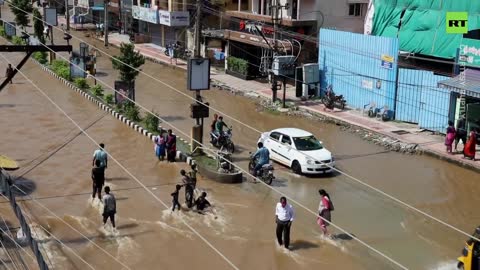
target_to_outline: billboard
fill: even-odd
[[[16,36],[16,26],[15,22],[5,22],[4,25],[5,33],[7,37],[11,37]]]
[[[55,8],[45,8],[44,11],[44,15],[46,24],[52,26],[57,26],[58,24],[57,13],[57,9]]]
[[[480,67],[480,40],[471,39],[463,38],[463,39],[460,46],[460,55],[459,62],[466,65],[476,67]]]
[[[133,85],[132,89],[129,89],[129,85],[127,82],[121,81],[115,81],[114,86],[116,91],[115,92],[115,104],[120,104],[129,100],[125,97],[127,96],[131,99],[135,101],[134,94],[135,89]]]
[[[72,79],[77,78],[84,78],[86,77],[85,66],[85,62],[83,58],[78,56],[74,56],[70,58],[70,75]]]

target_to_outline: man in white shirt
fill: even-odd
[[[100,148],[94,151],[93,157],[92,166],[95,166],[96,160],[99,160],[100,162],[100,167],[106,169],[107,167],[108,157],[107,159],[107,154],[104,150],[105,145],[102,143],[99,144]]]
[[[290,237],[290,230],[291,224],[294,218],[294,212],[293,208],[287,201],[285,197],[281,197],[278,203],[277,202],[275,216],[276,214],[276,221],[277,225],[276,230],[276,234],[279,245],[284,245],[285,248],[289,249]],[[282,233],[283,235],[283,241],[282,238]]]

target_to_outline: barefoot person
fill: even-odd
[[[319,192],[321,198],[318,211],[319,213],[319,217],[317,217],[317,223],[320,227],[323,232],[324,236],[328,236],[327,231],[327,226],[329,226],[329,222],[331,222],[331,212],[333,209],[333,205],[332,203],[329,195],[325,190],[321,189]]]
[[[281,197],[279,202],[277,203],[275,212],[276,218],[276,234],[278,243],[281,247],[283,244],[286,249],[290,248],[289,247],[290,239],[290,230],[294,217],[294,212],[293,208],[287,201],[285,197]],[[281,238],[283,234],[283,239]]]
[[[103,197],[103,202],[104,206],[103,213],[103,222],[105,226],[107,221],[110,218],[111,223],[113,228],[115,228],[115,224],[116,204],[116,200],[113,194],[110,193],[110,188],[111,187],[107,186],[104,189],[105,193],[106,193]]]

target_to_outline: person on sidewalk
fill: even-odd
[[[467,142],[464,148],[464,158],[467,158],[472,160],[475,161],[476,149],[477,142],[477,138],[479,130],[480,129],[476,128],[470,131],[470,137]]]
[[[281,247],[283,245],[287,249],[289,248],[290,240],[290,233],[291,225],[294,219],[294,211],[291,205],[287,203],[287,199],[285,197],[281,197],[279,202],[276,205],[275,215],[276,217],[276,234],[278,243]],[[283,239],[281,238],[283,234]]]
[[[166,144],[167,156],[167,160],[170,162],[175,162],[176,152],[176,137],[173,133],[171,129],[169,129],[168,132]]]
[[[10,80],[9,81],[11,85],[13,82],[11,77],[13,76],[14,71],[11,65],[12,64],[8,64],[5,75],[7,79],[8,78],[10,77]]]
[[[452,121],[448,121],[448,126],[446,132],[446,136],[445,141],[446,149],[447,153],[452,154],[452,145],[455,139],[456,129],[455,131],[454,125]]]
[[[99,149],[95,150],[93,157],[92,166],[95,166],[96,160],[99,160],[101,164],[100,167],[104,168],[105,169],[107,168],[108,158],[107,153],[104,151],[105,145],[102,143],[99,144]]]
[[[163,161],[165,157],[166,139],[163,132],[161,134],[157,135],[154,139],[155,144],[154,146],[155,154],[159,161]]]
[[[100,160],[96,160],[95,162],[95,166],[92,170],[92,175],[91,173],[93,191],[92,194],[92,199],[95,199],[95,195],[98,194],[98,200],[102,200],[101,192],[105,181],[104,170],[103,166],[102,168]]]
[[[319,217],[317,217],[317,223],[325,236],[328,236],[327,230],[327,226],[329,226],[331,221],[331,211],[333,211],[333,204],[328,193],[323,189],[320,189],[319,192],[321,199],[319,205],[318,211],[319,213]]]
[[[115,229],[115,224],[116,204],[116,200],[113,194],[110,193],[110,188],[109,186],[105,186],[104,190],[106,194],[103,197],[104,208],[103,211],[103,219],[104,227],[109,217],[113,228]]]
[[[460,117],[460,118],[457,122],[456,134],[455,139],[455,152],[457,152],[457,147],[460,140],[461,140],[464,147],[464,149],[467,141],[466,118],[465,113],[463,113]]]

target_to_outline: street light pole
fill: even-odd
[[[107,47],[108,47],[108,10],[109,0],[104,0],[104,46]]]
[[[65,0],[65,10],[66,26],[66,30],[69,31],[70,29],[70,16],[68,6],[68,0]]]

